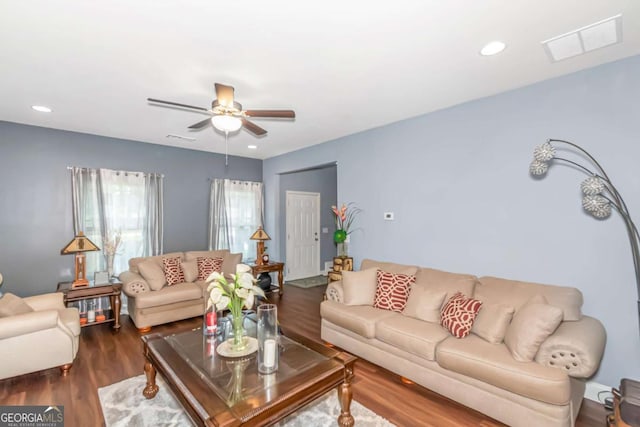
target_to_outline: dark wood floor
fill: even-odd
[[[58,370],[54,369],[0,381],[0,405],[65,405],[66,427],[81,427],[100,426],[104,424],[97,392],[99,388],[143,373],[143,359],[139,334],[128,317],[124,315],[122,330],[115,335],[108,324],[89,327],[82,330],[79,352],[68,377],[61,377]],[[370,363],[359,360],[356,365],[356,376],[353,389],[354,399],[400,427],[431,426],[500,426],[501,424],[477,412],[464,407],[417,385],[407,385],[401,382],[398,376]],[[320,342],[320,322],[319,307],[325,287],[306,289],[287,287],[282,299],[275,294],[269,297],[279,306],[279,318],[282,324],[294,331]],[[576,425],[582,427],[604,427],[605,412],[602,406],[594,402],[586,400],[582,407]],[[202,319],[196,318],[152,328],[154,332],[165,332],[199,326]]]

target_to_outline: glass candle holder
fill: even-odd
[[[277,312],[277,306],[274,304],[263,304],[258,306],[257,313],[257,327],[258,349],[258,371],[262,374],[270,374],[278,370],[278,358],[279,354],[278,337]]]

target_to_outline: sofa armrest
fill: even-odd
[[[59,314],[56,309],[38,311],[0,318],[0,339],[5,339],[40,331],[57,327],[58,324]]]
[[[66,308],[64,302],[64,296],[62,292],[57,292],[53,293],[50,293],[32,296],[23,298],[23,301],[29,305],[32,309],[36,311],[49,310],[57,310]]]
[[[563,321],[558,328],[541,346],[535,358],[536,362],[546,366],[560,368],[570,376],[578,378],[590,378],[598,368],[603,355],[606,338],[606,332],[600,321],[592,317],[584,316],[580,321]]]
[[[342,285],[342,281],[334,281],[329,283],[325,292],[326,299],[337,302],[342,303],[344,302],[344,294]]]
[[[129,271],[125,271],[119,275],[119,279],[123,284],[123,291],[127,296],[135,298],[138,295],[142,293],[150,292],[151,289],[149,285],[145,280],[140,274]]]

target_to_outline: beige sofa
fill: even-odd
[[[232,254],[227,250],[195,251],[170,253],[158,256],[134,258],[129,260],[129,271],[121,273],[119,277],[123,284],[123,291],[127,297],[128,311],[130,317],[140,332],[147,332],[153,326],[198,316],[204,313],[206,282],[197,280],[197,266],[196,261],[198,257],[223,258],[222,271],[225,275],[235,273],[236,265],[242,261],[242,254]],[[162,259],[180,257],[182,261],[181,265],[185,275],[185,282],[167,286],[164,276]]]
[[[505,324],[507,335],[510,327],[516,328],[516,317],[532,301],[543,298],[544,304],[559,313],[557,329],[541,344],[532,361],[516,361],[505,342],[493,343],[480,337],[473,328],[470,335],[459,339],[453,336],[438,323],[425,321],[397,312],[377,309],[370,305],[347,305],[344,298],[354,300],[354,293],[370,291],[370,283],[357,283],[358,275],[343,276],[343,281],[329,283],[326,292],[327,300],[321,303],[321,335],[322,339],[458,402],[512,426],[572,426],[580,408],[585,388],[585,381],[597,370],[604,350],[605,332],[600,321],[581,314],[582,293],[574,288],[545,285],[495,278],[452,273],[426,268],[364,260],[360,271],[374,268],[393,273],[414,274],[416,278],[408,298],[415,292],[446,292],[445,303],[457,290],[483,302],[476,321],[491,314],[491,307],[511,307],[514,321]]]
[[[80,330],[79,315],[77,308],[67,308],[64,303],[62,293],[52,293],[23,298],[7,293],[0,300],[0,369],[0,379],[12,377],[55,367],[60,367],[62,375],[67,375],[78,351]]]

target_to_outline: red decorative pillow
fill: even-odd
[[[165,276],[167,281],[167,285],[171,286],[172,285],[185,282],[184,273],[181,266],[181,257],[176,257],[174,258],[163,258],[162,261],[163,263]]]
[[[395,274],[377,270],[377,286],[374,299],[373,307],[381,309],[399,312],[403,311],[410,293],[411,287],[415,282],[415,275]]]
[[[197,257],[198,275],[198,280],[206,280],[213,271],[220,273],[222,270],[223,258],[218,257],[214,258],[204,257]]]
[[[457,338],[462,338],[467,336],[471,331],[473,323],[482,305],[482,301],[467,297],[462,292],[458,292],[450,298],[441,311],[441,325],[450,331],[451,334]]]

